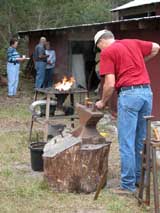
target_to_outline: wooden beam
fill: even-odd
[[[132,30],[138,29],[138,22],[123,22],[121,23],[120,24],[120,29],[121,31]]]
[[[131,8],[125,9],[121,11],[119,11],[119,17],[121,16],[125,17],[124,16],[134,15],[133,16],[135,15],[142,14],[150,12],[156,12],[156,8],[154,4],[152,5],[144,5],[142,8],[141,6],[137,7],[133,8],[135,7]]]
[[[149,25],[147,22],[142,20],[143,21],[139,21],[138,24],[138,28],[141,29],[147,29]]]
[[[156,27],[160,25],[159,24],[158,21],[154,21],[149,19],[150,20],[140,20],[138,23],[138,29],[143,29],[141,30],[145,29],[149,29],[150,30],[158,28]]]

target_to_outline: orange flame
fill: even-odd
[[[68,80],[67,77],[65,77],[62,79],[63,80],[55,84],[55,89],[59,90],[60,91],[66,91],[70,89],[71,89],[72,86],[75,81],[76,80],[72,77],[71,76]]]

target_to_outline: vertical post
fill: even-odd
[[[79,103],[82,104],[82,95],[84,94],[80,93],[79,94]]]
[[[70,103],[71,103],[71,105],[73,107],[73,111],[75,111],[75,108],[74,108],[74,94],[73,93],[70,93]],[[71,118],[71,127],[74,128],[74,118]],[[75,113],[73,112],[73,113]]]
[[[29,136],[29,142],[31,142],[32,131],[33,127],[34,120],[34,116],[32,115],[30,127]],[[35,102],[37,100],[38,92],[39,91],[35,91],[34,100]]]
[[[152,166],[153,182],[153,187],[154,199],[155,213],[159,213],[160,212],[159,209],[159,199],[158,186],[157,173],[156,158],[156,145],[153,145],[153,142],[151,146],[152,152]]]
[[[68,52],[67,50],[68,55],[67,53],[68,57],[68,61],[67,68],[72,76],[73,76],[72,63],[72,41],[68,41],[67,48]]]
[[[144,116],[144,119],[145,117],[147,123],[145,124],[147,124],[146,129],[147,127],[146,140],[146,184],[145,182],[146,188],[146,198],[145,202],[147,206],[148,205],[149,207],[150,203],[150,179],[151,163],[151,152],[150,148],[151,142],[151,118],[152,120],[153,116]]]
[[[44,142],[47,142],[48,138],[48,128],[49,122],[50,108],[50,94],[47,94],[46,107],[46,111],[45,122],[44,137]]]
[[[142,154],[142,158],[141,173],[140,184],[139,188],[139,192],[138,199],[139,197],[138,201],[139,205],[142,203],[143,199],[144,185],[145,174],[146,166],[146,142],[144,139],[144,145]]]

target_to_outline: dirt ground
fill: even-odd
[[[120,198],[109,193],[108,189],[118,186],[120,169],[116,127],[116,119],[110,115],[106,116],[107,121],[103,121],[97,125],[100,132],[105,134],[106,140],[111,141],[112,142],[109,157],[109,162],[108,183],[104,190],[103,189],[97,202],[93,202],[93,192],[91,195],[73,194],[58,194],[47,188],[43,184],[43,172],[35,172],[31,170],[30,159],[28,147],[28,142],[29,130],[31,119],[31,114],[29,111],[29,106],[32,102],[34,94],[33,87],[33,82],[28,82],[28,80],[23,80],[24,82],[18,92],[18,97],[12,98],[7,98],[7,88],[5,87],[1,88],[0,93],[0,150],[5,150],[1,157],[4,163],[4,164],[0,170],[0,181],[5,183],[0,188],[0,192],[3,197],[0,198],[0,209],[3,209],[3,212],[16,212],[24,212],[28,213],[33,212],[42,213],[40,212],[48,213],[52,212],[59,213],[89,213],[132,212],[130,213],[146,212],[146,209],[140,208],[138,207],[137,202],[134,198]],[[38,133],[41,141],[43,134],[43,126],[36,124],[34,127],[33,138]],[[12,207],[13,197],[17,202],[14,211],[12,211]],[[70,126],[70,120],[62,120],[57,123],[63,122],[62,123]],[[8,159],[7,150],[9,149],[13,159]],[[28,202],[29,204],[25,209],[22,202]],[[6,194],[7,190],[13,190],[13,194]],[[31,185],[36,182],[41,185]],[[21,149],[23,154],[18,154]],[[10,172],[13,176],[10,177]],[[19,183],[15,184],[20,179]],[[53,201],[53,196],[56,201]],[[7,207],[8,204],[11,208]],[[6,156],[6,159],[2,158]],[[15,183],[13,185],[13,179]],[[26,181],[26,185],[22,185],[25,183]],[[21,184],[22,177],[23,179]],[[12,181],[12,188],[11,184]]]
[[[7,95],[7,88],[3,86],[3,95],[0,95],[0,103],[1,108],[2,108],[9,112],[9,114],[5,116],[4,120],[4,116],[0,116],[0,132],[14,132],[25,131],[29,132],[30,125],[31,121],[31,115],[29,111],[29,105],[33,102],[34,92],[27,89],[26,93],[23,88],[22,86],[19,92],[18,90],[18,97],[12,98],[8,98]],[[115,182],[117,186],[118,185],[119,173],[119,155],[117,139],[117,133],[115,130],[116,126],[116,122],[115,117],[109,114],[107,118],[109,117],[109,121],[105,121],[105,118],[101,124],[101,121],[99,126],[98,124],[98,128],[100,132],[105,132],[106,141],[107,140],[112,142],[112,144],[110,150],[109,161],[108,186],[111,187],[115,186]],[[33,131],[40,131],[41,136],[43,136],[43,126],[36,123],[34,125]],[[11,110],[16,107],[23,107],[22,111],[19,116],[13,116],[12,113],[14,114],[14,109],[13,111]],[[69,128],[71,124],[69,119],[65,119],[67,120],[58,120],[54,122],[65,124],[64,123],[68,126]],[[27,110],[27,115],[25,116],[23,120],[23,115],[21,119],[21,114],[22,113]],[[95,99],[94,94],[94,92],[91,96]],[[78,121],[76,121],[77,126],[78,125]],[[108,123],[109,127],[108,129],[107,125]],[[10,116],[8,115],[11,114]]]

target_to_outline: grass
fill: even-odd
[[[28,107],[27,108],[26,104],[22,104],[18,103],[14,105],[14,108],[12,104],[7,106],[7,109],[6,106],[1,107],[0,114],[0,119],[13,118],[11,119],[15,118],[17,120],[27,120],[30,114]]]
[[[30,119],[30,114],[28,111],[28,106],[31,99],[28,95],[22,100],[26,100],[21,102],[21,99],[12,102],[12,104],[6,99],[0,107],[0,127],[1,125],[0,134],[0,179],[0,212],[5,213],[77,213],[133,213],[137,213],[146,212],[146,209],[138,207],[137,202],[133,197],[122,197],[112,194],[106,188],[101,192],[97,201],[93,201],[94,193],[89,194],[59,193],[50,188],[43,178],[43,173],[37,172],[32,172],[30,164],[30,153],[28,147],[28,129],[26,130],[26,121],[29,125]],[[21,129],[17,129],[17,123],[12,124],[15,120],[21,123]],[[6,91],[2,92],[3,97]],[[2,125],[5,121],[6,125]],[[4,98],[0,95],[2,99]]]

